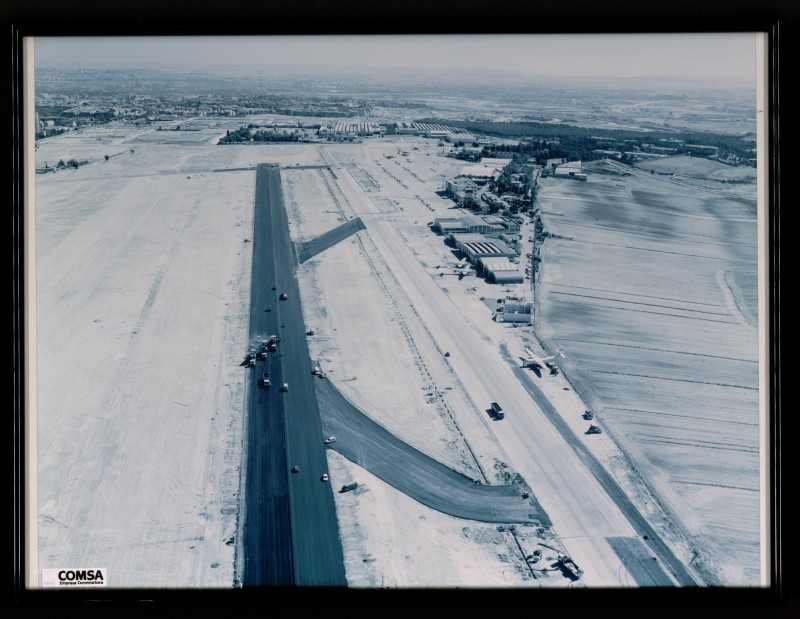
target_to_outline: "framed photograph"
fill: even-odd
[[[187,593],[227,600],[256,599],[280,590],[301,600],[311,589],[336,601],[417,592],[565,600],[602,598],[772,601],[780,600],[779,294],[778,20],[721,27],[664,28],[656,32],[603,28],[429,32],[418,30],[264,31],[252,24],[214,28],[152,25],[66,28],[51,22],[23,23],[14,29],[14,188],[16,437],[19,452],[17,599],[44,603],[120,597],[167,600]]]

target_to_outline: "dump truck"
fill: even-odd
[[[492,413],[496,419],[504,419],[504,411],[497,402],[491,402],[491,409]]]

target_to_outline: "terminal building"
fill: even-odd
[[[326,125],[322,125],[317,133],[322,136],[349,137],[360,137],[378,135],[382,135],[386,129],[382,126],[376,123],[364,122],[351,122],[336,122]]]
[[[396,134],[403,135],[422,135],[429,137],[443,139],[457,130],[452,127],[434,123],[423,123],[400,121],[394,122],[394,130]]]
[[[517,256],[516,251],[502,241],[479,234],[468,234],[452,234],[451,237],[454,241],[456,246],[465,256],[471,264],[477,265],[479,259],[493,257],[503,257],[509,259]]]
[[[432,227],[435,231],[449,237],[456,234],[473,233],[492,235],[497,236],[512,233],[519,233],[520,225],[518,221],[505,217],[489,215],[480,216],[476,215],[463,215],[458,217],[446,218],[436,218]]]

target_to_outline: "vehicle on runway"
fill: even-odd
[[[500,405],[496,402],[492,402],[490,408],[491,411],[495,419],[504,419],[504,412]]]
[[[324,444],[328,444],[332,443],[336,441],[336,437],[334,436],[330,436],[324,440]]]
[[[329,479],[329,477],[327,473],[321,476],[321,481],[323,482],[327,482]]]
[[[281,388],[281,391],[284,392],[288,392],[289,388],[288,383],[284,383]]]

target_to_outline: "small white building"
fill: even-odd
[[[491,167],[498,170],[501,170],[511,163],[513,160],[509,158],[482,158],[479,164],[486,166]]]
[[[561,164],[556,166],[554,170],[553,175],[557,177],[561,177],[572,178],[577,180],[586,181],[589,177],[584,173],[582,172],[581,161],[575,161]]]
[[[460,175],[473,178],[492,178],[500,174],[500,170],[493,167],[487,166],[480,164],[466,165],[460,170]]]

